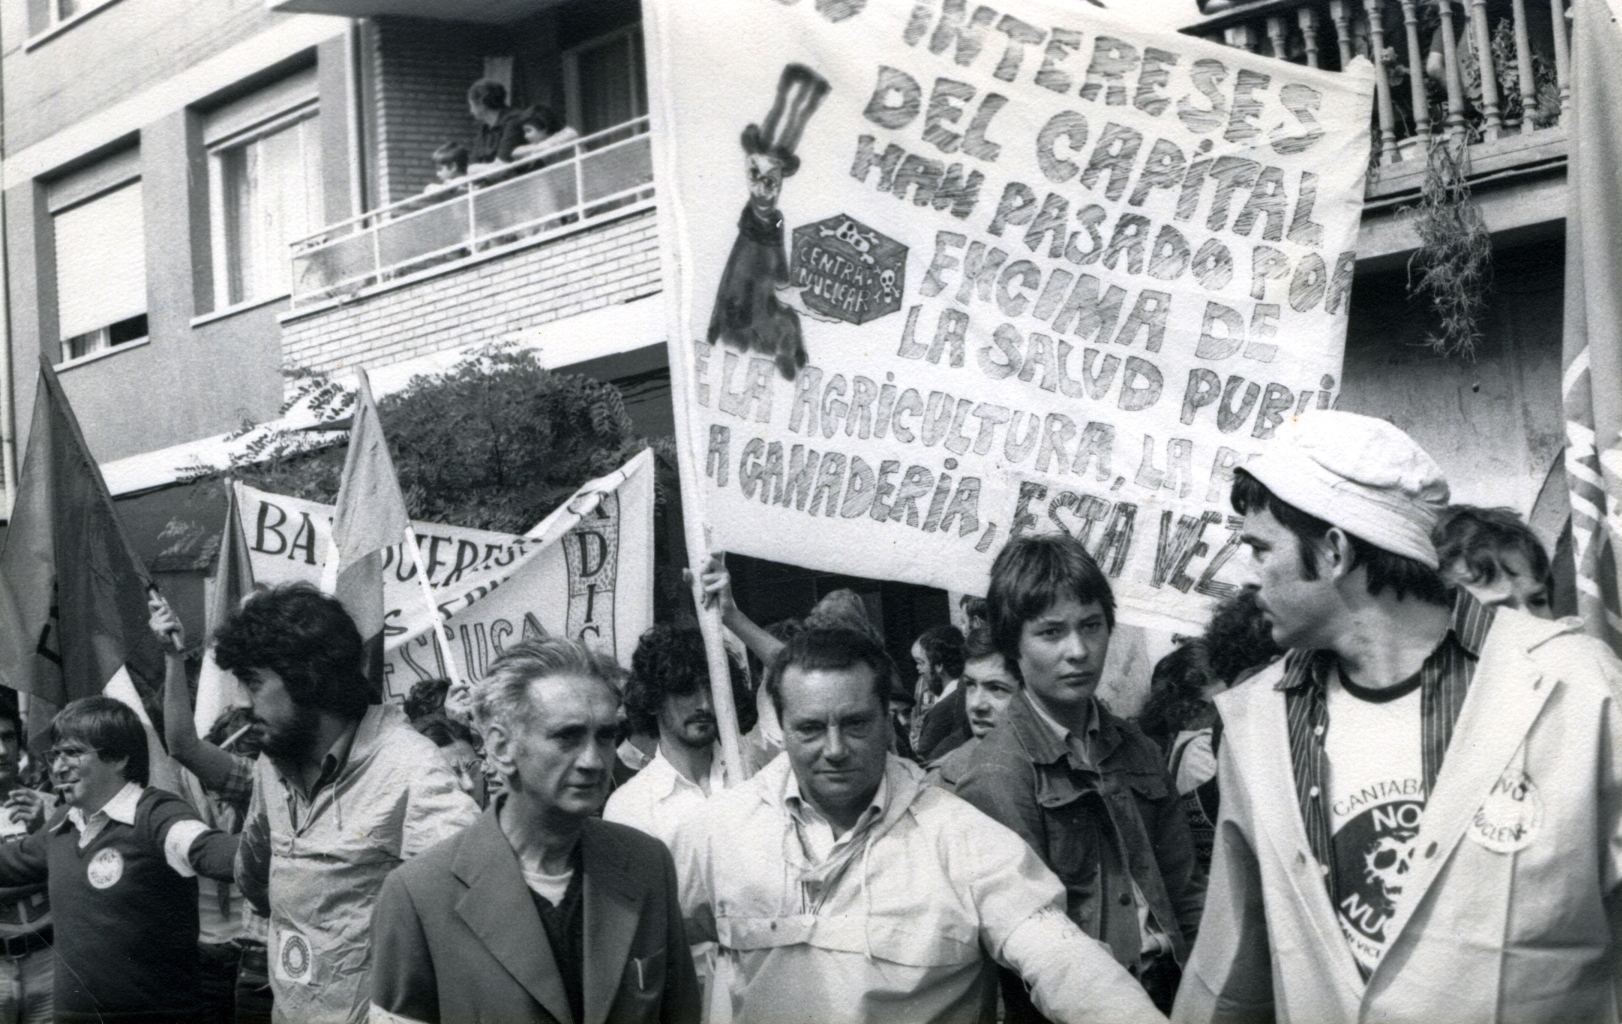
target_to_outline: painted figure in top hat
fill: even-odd
[[[789,64],[782,71],[773,105],[762,125],[750,124],[741,137],[746,154],[750,197],[740,217],[738,236],[722,275],[708,332],[708,342],[722,341],[735,348],[771,355],[784,378],[792,380],[808,359],[800,329],[799,312],[809,312],[791,287],[782,213],[776,206],[784,178],[795,173],[801,161],[794,151],[810,117],[830,89],[828,81],[803,64]]]

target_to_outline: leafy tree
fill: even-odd
[[[445,373],[415,377],[403,391],[378,400],[379,413],[412,518],[510,533],[521,533],[542,519],[587,480],[613,471],[644,448],[653,447],[667,468],[675,464],[670,439],[651,441],[637,435],[620,393],[612,384],[543,368],[532,351],[499,346],[480,350]],[[288,431],[275,432],[233,459],[232,473],[250,485],[266,490],[329,503],[336,500],[346,448],[336,432]],[[295,370],[296,391],[282,411],[307,401],[332,428],[345,428],[355,396],[323,376]],[[664,504],[663,486],[655,499]]]

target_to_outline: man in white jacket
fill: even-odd
[[[1107,950],[1066,918],[1064,887],[1017,835],[940,787],[924,786],[922,770],[888,753],[890,730],[884,697],[892,666],[882,647],[862,633],[836,628],[808,630],[787,643],[769,669],[766,683],[783,725],[785,752],[745,784],[712,797],[697,818],[681,822],[673,847],[689,941],[717,940],[720,948],[710,1000],[710,1022],[966,1021],[990,1019],[995,1010],[997,962],[1021,975],[1041,1012],[1056,1022],[1128,1022],[1163,1019],[1143,991]]]
[[[1219,755],[1220,813],[1205,914],[1173,1014],[1178,1022],[1278,1020],[1317,1024],[1360,1021],[1511,1022],[1616,1020],[1615,932],[1622,865],[1622,668],[1609,650],[1568,623],[1549,623],[1513,609],[1491,609],[1441,581],[1429,533],[1449,493],[1436,463],[1405,434],[1381,420],[1324,410],[1282,427],[1274,447],[1237,472],[1231,502],[1242,516],[1250,580],[1286,658],[1216,700],[1224,725]]]

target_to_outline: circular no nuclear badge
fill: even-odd
[[[281,940],[275,962],[278,976],[285,981],[308,986],[311,980],[311,951],[307,941],[300,933],[288,931],[282,933]]]
[[[1480,846],[1498,853],[1512,853],[1526,848],[1537,838],[1543,825],[1544,805],[1540,791],[1525,772],[1513,769],[1503,773],[1473,816],[1467,833]]]
[[[124,866],[123,858],[116,848],[103,848],[91,859],[87,867],[87,876],[91,886],[98,890],[110,888],[120,880]]]

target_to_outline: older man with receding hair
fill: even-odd
[[[580,1024],[584,1021],[685,1022],[699,1018],[698,988],[684,933],[672,857],[661,842],[632,828],[597,819],[608,794],[617,731],[618,665],[575,641],[550,637],[510,647],[474,689],[474,714],[485,740],[486,757],[502,778],[505,790],[475,824],[390,875],[374,915],[373,1021],[534,1021]]]

